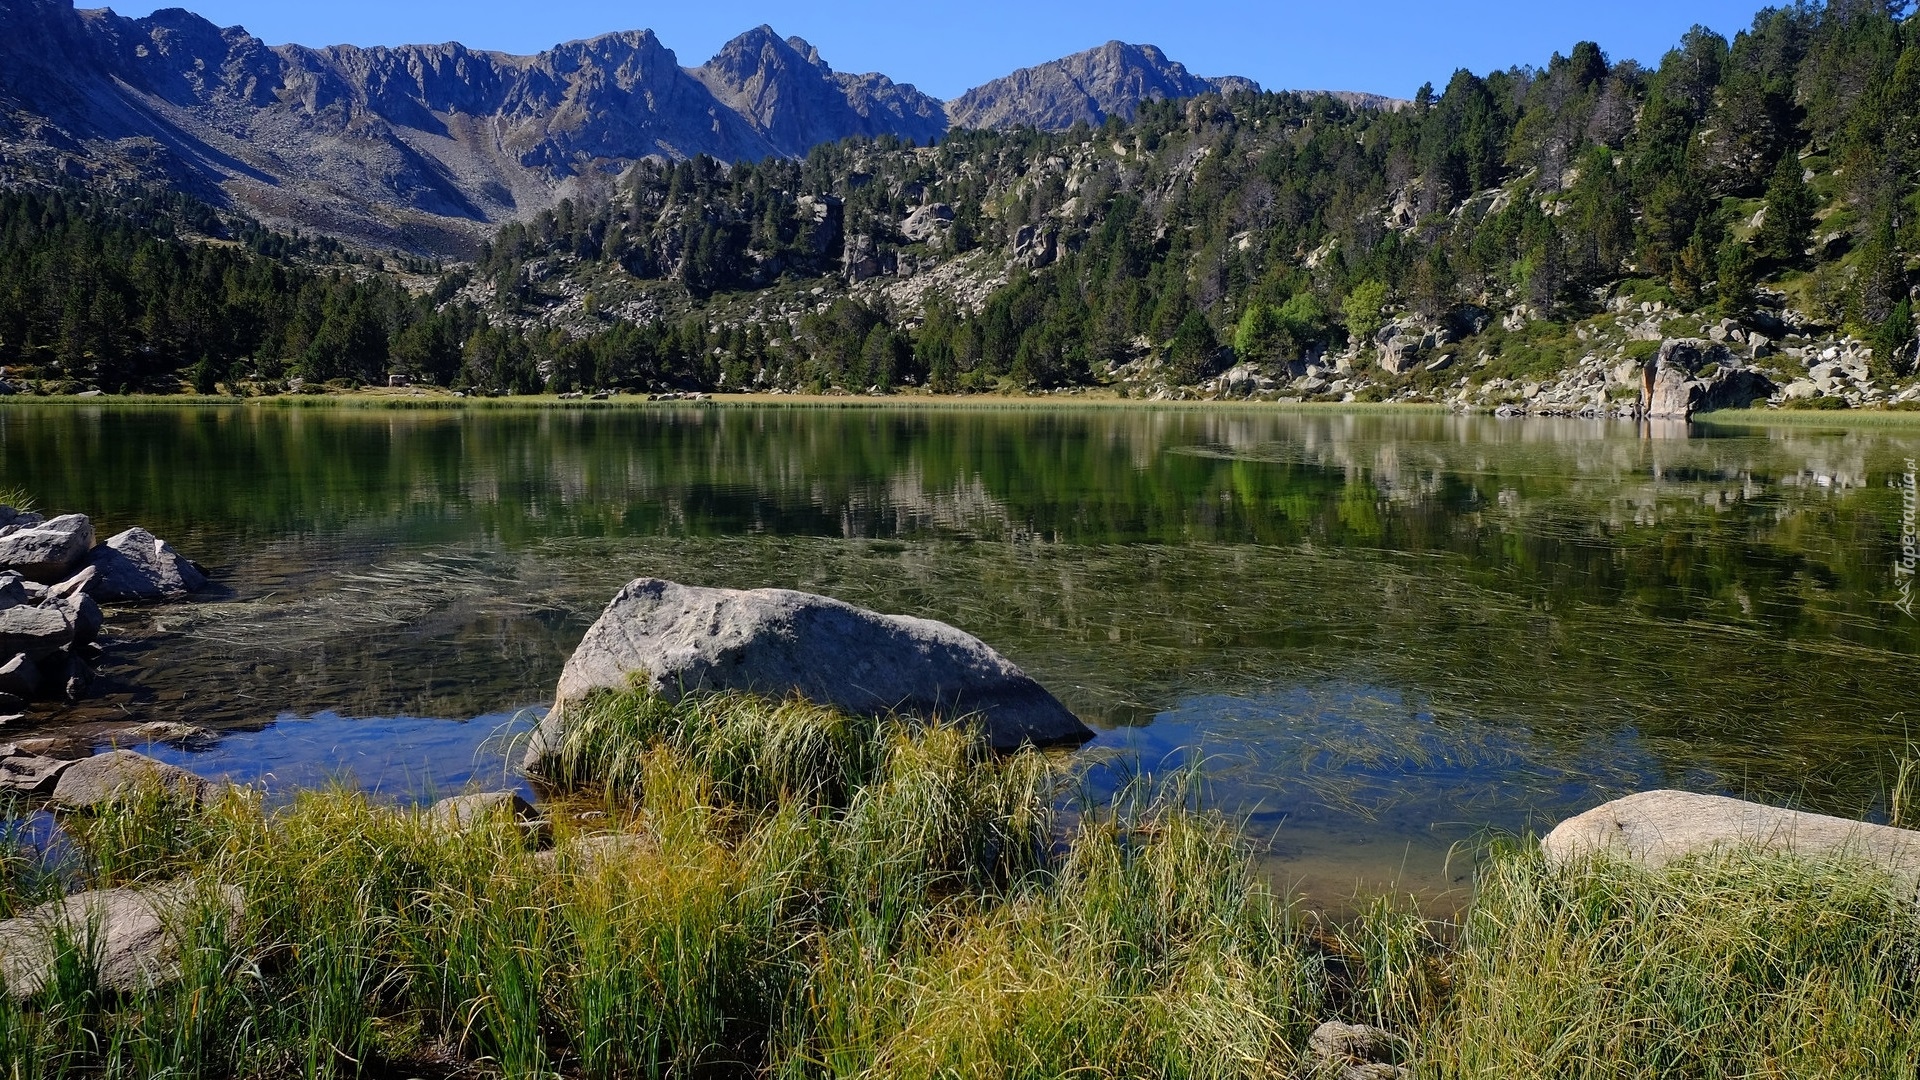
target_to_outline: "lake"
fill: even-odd
[[[89,513],[104,535],[140,523],[208,567],[221,589],[182,606],[114,612],[101,693],[78,710],[32,717],[30,727],[173,718],[219,728],[225,737],[206,752],[159,751],[200,771],[287,789],[348,780],[406,799],[506,780],[505,744],[546,700],[572,646],[620,584],[643,574],[708,586],[805,588],[876,609],[942,619],[980,636],[1037,677],[1101,733],[1085,750],[1089,791],[1198,763],[1199,797],[1248,822],[1277,878],[1325,901],[1388,886],[1439,898],[1465,881],[1472,843],[1527,831],[1635,789],[1678,786],[1884,819],[1898,756],[1913,735],[1920,623],[1897,606],[1907,459],[1920,455],[1920,428],[1746,428],[1248,409],[663,406],[592,410],[417,411],[290,407],[0,406],[0,486],[24,485],[42,510]]]

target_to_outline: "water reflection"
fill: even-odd
[[[709,409],[452,414],[337,410],[0,407],[0,473],[51,508],[88,510],[107,531],[144,523],[210,565],[229,592],[185,607],[117,613],[107,693],[80,711],[37,719],[52,725],[130,716],[232,727],[233,774],[331,777],[342,746],[361,781],[455,789],[467,775],[403,741],[443,725],[338,717],[491,717],[544,701],[570,648],[615,588],[641,573],[712,585],[797,587],[952,622],[991,641],[1107,732],[1091,753],[1134,755],[1149,766],[1196,742],[1213,755],[1215,798],[1273,833],[1282,863],[1441,885],[1446,845],[1483,828],[1522,830],[1635,787],[1662,784],[1747,793],[1858,814],[1884,798],[1892,755],[1904,745],[1920,625],[1893,609],[1900,492],[1889,486],[1920,440],[1899,430],[1644,431],[1622,422],[1190,410]]]

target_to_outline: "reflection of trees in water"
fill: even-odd
[[[144,654],[136,703],[180,691],[224,718],[269,716],[281,709],[470,715],[543,698],[575,638],[621,581],[643,573],[730,586],[789,585],[952,621],[1005,648],[1094,718],[1117,724],[1149,718],[1182,694],[1280,682],[1359,680],[1425,701],[1437,724],[1487,722],[1545,742],[1632,731],[1676,777],[1698,768],[1727,786],[1845,801],[1875,791],[1859,763],[1884,752],[1920,633],[1891,610],[1889,574],[1899,500],[1881,482],[1917,440],[1883,432],[1643,440],[1628,426],[1461,418],[1141,410],[718,410],[440,414],[311,410],[0,410],[0,468],[34,478],[42,506],[87,509],[108,529],[146,523],[218,567],[239,599],[165,617],[178,636]]]

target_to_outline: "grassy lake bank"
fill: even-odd
[[[239,789],[196,809],[151,793],[65,824],[74,844],[59,871],[13,858],[0,865],[0,904],[11,914],[73,880],[100,887],[184,880],[240,887],[247,914],[237,922],[212,903],[188,910],[181,980],[144,994],[109,994],[89,977],[81,927],[41,992],[0,1006],[0,1074],[12,1078],[117,1076],[896,1077],[1282,1077],[1318,1075],[1305,1049],[1316,1024],[1337,1018],[1391,1031],[1387,1058],[1424,1076],[1902,1076],[1920,1051],[1920,908],[1894,882],[1862,867],[1733,854],[1652,872],[1615,862],[1550,867],[1529,841],[1480,852],[1477,899],[1455,918],[1438,922],[1385,895],[1352,919],[1330,922],[1270,888],[1255,870],[1253,845],[1224,817],[1194,808],[1183,781],[1057,809],[1055,796],[1076,781],[1059,757],[991,754],[970,733],[856,719],[802,704],[714,696],[670,705],[631,693],[602,698],[570,724],[548,847],[504,816],[459,831],[346,791],[311,792],[273,811]]]

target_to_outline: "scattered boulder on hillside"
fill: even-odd
[[[1548,861],[1565,864],[1593,854],[1614,854],[1656,869],[1695,854],[1742,846],[1812,857],[1850,857],[1881,866],[1903,878],[1920,881],[1920,832],[1812,813],[1782,809],[1726,797],[1657,789],[1620,798],[1562,822],[1541,843]]]
[[[79,944],[83,954],[95,958],[99,987],[113,993],[139,993],[170,983],[179,977],[181,937],[195,928],[207,914],[218,914],[230,936],[239,933],[245,903],[238,887],[208,886],[187,879],[158,886],[87,891],[45,904],[13,919],[0,920],[0,979],[12,997],[25,998],[44,989],[52,977],[62,940]]]
[[[1758,371],[1733,366],[1726,348],[1688,339],[1664,341],[1651,365],[1651,393],[1645,406],[1648,419],[1689,419],[1695,412],[1748,407],[1753,401],[1765,401],[1779,391],[1772,381]],[[1714,370],[1706,375],[1697,374],[1711,363]]]
[[[977,716],[996,748],[1082,742],[1093,734],[1044,688],[980,640],[944,623],[905,616],[883,615],[821,596],[775,588],[749,591],[691,587],[644,577],[624,586],[589,630],[561,673],[554,707],[532,737],[524,765],[530,773],[543,772],[564,735],[568,706],[599,690],[639,685],[671,698],[702,690],[748,691],[775,697],[796,693],[817,703],[864,715]]]
[[[92,685],[104,615],[98,603],[179,599],[208,585],[204,572],[162,540],[136,526],[98,545],[93,524],[85,515],[64,515],[50,520],[0,504],[0,714],[21,713],[34,699],[80,699]]]

